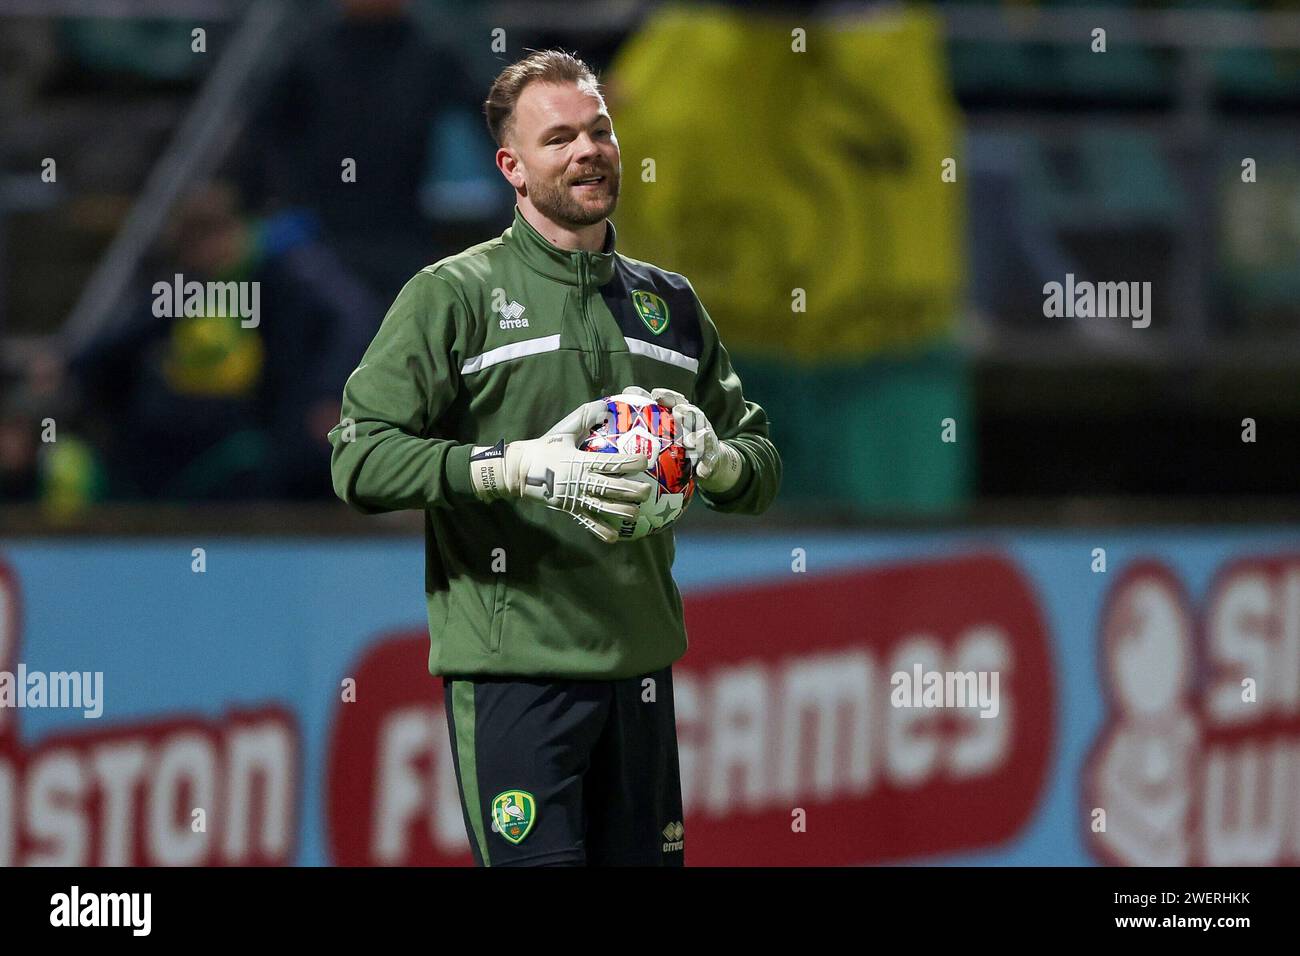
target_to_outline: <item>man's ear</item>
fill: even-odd
[[[510,184],[517,190],[523,189],[525,182],[522,165],[513,150],[509,147],[503,146],[498,149],[496,156],[496,165]]]

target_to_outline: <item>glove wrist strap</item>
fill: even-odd
[[[503,439],[490,446],[473,446],[469,462],[472,485],[477,496],[484,501],[490,501],[507,496],[509,490],[506,476],[505,459],[505,443]]]
[[[722,494],[733,488],[740,479],[743,469],[743,461],[738,451],[725,441],[720,441],[720,454],[708,479],[702,479],[700,483],[704,490],[714,494]]]

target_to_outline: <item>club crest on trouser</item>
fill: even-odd
[[[652,333],[658,335],[668,327],[670,317],[667,303],[655,293],[643,290],[634,290],[631,294],[632,301],[642,321]]]
[[[509,842],[517,845],[527,836],[533,827],[537,816],[536,800],[530,792],[519,790],[507,790],[494,797],[491,804],[492,830],[499,833]]]

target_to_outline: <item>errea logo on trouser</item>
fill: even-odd
[[[662,847],[662,853],[682,851],[684,846],[684,828],[682,822],[678,821],[665,826],[662,833],[666,840]]]

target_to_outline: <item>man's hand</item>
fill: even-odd
[[[728,443],[719,439],[707,417],[701,409],[687,401],[684,395],[671,389],[657,388],[648,393],[638,386],[628,386],[622,391],[650,399],[672,410],[678,432],[683,436],[683,445],[694,468],[697,483],[703,490],[712,494],[724,493],[733,487],[741,477],[743,464],[740,454]]]
[[[607,418],[605,402],[597,400],[578,407],[538,439],[475,447],[470,457],[471,477],[477,495],[484,501],[506,498],[534,499],[571,515],[585,528],[607,543],[618,541],[617,523],[623,518],[636,518],[639,503],[646,500],[652,490],[650,485],[614,476],[643,472],[649,464],[645,455],[577,451],[576,443]]]

